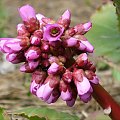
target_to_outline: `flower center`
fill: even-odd
[[[50,30],[50,35],[54,37],[58,36],[60,33],[60,28],[59,27],[55,27]]]

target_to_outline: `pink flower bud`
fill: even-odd
[[[25,53],[25,56],[27,60],[33,60],[39,58],[41,54],[41,52],[40,48],[35,46],[31,46]]]
[[[82,95],[88,92],[91,86],[89,81],[85,76],[84,71],[81,69],[77,69],[79,70],[75,70],[73,73],[73,79],[76,86],[77,87],[78,95]]]
[[[42,84],[46,78],[47,76],[46,72],[43,71],[39,69],[35,71],[32,73],[32,81],[34,81],[38,84]]]
[[[84,34],[90,30],[92,26],[92,23],[91,22],[87,22],[89,23],[79,24],[74,27],[74,29],[77,35],[78,34],[83,35]]]
[[[8,40],[5,38],[3,38],[7,40],[6,41],[4,44],[3,49],[6,53],[13,53],[18,52],[25,49],[29,46],[30,43],[29,38],[25,37],[20,37],[18,38],[13,38],[12,40],[12,38]]]
[[[59,65],[58,64],[54,62],[55,63],[52,63],[48,70],[48,74],[56,74],[57,73],[59,69]]]
[[[86,49],[85,48],[85,52],[89,52],[92,53],[94,49],[94,48],[86,38],[82,35],[75,35],[74,37],[78,39],[79,39],[80,42],[84,45],[85,45]]]
[[[85,33],[89,31],[92,27],[92,23],[90,22],[86,22],[88,23],[84,23],[83,25]]]
[[[41,39],[38,37],[33,35],[32,37],[31,35],[30,41],[32,45],[40,45]]]
[[[60,95],[60,93],[58,89],[54,89],[51,94],[47,101],[44,102],[47,102],[49,104],[56,102]]]
[[[72,87],[72,96],[71,100],[66,100],[66,104],[70,107],[72,107],[75,103],[77,96],[77,92],[75,88],[75,85],[73,89]]]
[[[17,32],[18,36],[22,36],[29,37],[30,35],[30,34],[27,30],[24,24],[21,23],[17,25]]]
[[[66,40],[64,40],[65,43],[67,47],[74,47],[77,43],[77,39],[72,37]]]
[[[35,36],[41,39],[43,38],[43,31],[41,30],[37,30],[34,32],[34,36]]]
[[[59,88],[61,92],[61,96],[62,100],[66,101],[67,100],[71,100],[72,96],[72,92],[71,88],[69,84],[64,82],[62,79],[60,82],[60,84]]]
[[[93,91],[92,87],[90,87],[89,91],[86,93],[82,95],[79,95],[79,96],[81,100],[82,101],[86,103],[91,100],[91,96]]]
[[[62,76],[62,80],[68,83],[70,83],[72,80],[72,72],[71,72],[68,70],[66,70],[64,74]]]
[[[35,95],[36,95],[36,92],[37,90],[40,86],[41,85],[37,83],[33,80],[31,83],[30,88],[30,92]]]
[[[57,23],[63,26],[65,29],[69,27],[71,19],[71,14],[69,10],[66,10],[63,14],[58,20]]]
[[[21,64],[20,70],[21,72],[32,73],[38,66],[40,61],[38,60],[36,61],[29,61],[25,63],[22,65]]]
[[[55,63],[59,63],[59,61],[58,57],[54,56],[51,56],[49,59],[50,64]]]
[[[63,29],[60,25],[56,24],[49,24],[44,27],[43,39],[47,41],[55,41],[59,40],[62,34],[63,34],[64,28]]]
[[[42,52],[49,52],[50,50],[50,46],[48,42],[45,41],[41,43],[41,47],[40,47]]]
[[[29,32],[33,32],[37,29],[39,28],[39,22],[37,20],[34,8],[33,8],[29,5],[24,5],[26,6],[22,6],[19,10],[19,13],[26,27]]]
[[[14,64],[20,63],[21,62],[25,62],[25,58],[23,52],[19,52],[21,53],[15,53],[7,54],[6,59],[10,62]]]
[[[40,27],[41,29],[44,22],[41,20],[46,17],[41,14],[36,14],[37,20],[39,21]]]
[[[58,87],[60,79],[58,76],[48,76],[45,81],[37,91],[37,93],[36,91],[37,97],[38,97],[45,101],[47,101],[50,97],[54,89]]]
[[[98,84],[99,83],[99,79],[98,78],[94,72],[89,70],[86,70],[85,72],[86,76],[90,82],[95,83],[93,84]]]
[[[11,38],[0,38],[0,51],[4,52],[5,54],[7,51],[4,46],[5,46],[6,41],[13,39]],[[5,50],[6,50],[6,51],[5,52]]]
[[[79,67],[84,67],[88,62],[88,58],[86,53],[83,53],[81,54],[77,57],[76,62],[77,63]]]

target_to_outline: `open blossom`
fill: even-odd
[[[14,64],[21,63],[23,62],[20,67],[20,71],[23,72],[32,74],[32,78],[30,88],[30,92],[40,99],[44,101],[49,104],[56,102],[59,97],[64,101],[65,101],[68,106],[72,107],[75,103],[77,96],[79,96],[80,100],[86,103],[91,100],[91,96],[94,91],[93,90],[91,84],[99,84],[99,79],[95,73],[96,69],[92,62],[88,58],[88,54],[93,52],[94,48],[84,35],[84,34],[90,30],[92,26],[92,22],[82,23],[75,26],[70,26],[71,18],[71,14],[69,10],[66,10],[57,21],[55,21],[42,15],[41,13],[37,14],[32,6],[28,5],[25,5],[19,8],[19,13],[23,23],[19,23],[17,26],[17,38],[0,38],[0,49],[3,53],[7,54],[6,59],[10,62]]]
[[[59,40],[62,34],[63,34],[64,28],[63,28],[58,24],[49,24],[45,26],[44,29],[43,39],[49,41],[55,41]]]

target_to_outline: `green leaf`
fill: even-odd
[[[120,81],[120,71],[119,71],[115,69],[112,70],[112,75],[114,79]]]
[[[79,118],[77,116],[68,114],[69,113],[59,112],[55,110],[44,107],[40,108],[41,107],[29,107],[31,108],[26,108],[21,110],[15,111],[14,114],[21,116],[22,116],[29,119],[30,120],[79,120]]]
[[[91,43],[92,43],[95,48],[95,55],[97,56],[101,56],[106,60],[118,65],[118,62],[120,66],[120,33],[117,26],[117,17],[115,12],[115,8],[112,3],[111,5],[110,3],[108,4],[103,6],[98,10],[95,13],[91,18],[91,20],[93,24],[93,28],[88,32],[86,36]]]
[[[0,120],[11,120],[8,118],[8,114],[4,111],[4,109],[0,107]]]

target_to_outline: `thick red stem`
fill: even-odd
[[[91,84],[93,88],[94,91],[93,94],[92,94],[95,99],[100,105],[103,109],[108,109],[106,108],[111,107],[111,113],[109,115],[112,120],[120,120],[120,107],[118,103],[111,97],[113,96],[109,96],[111,95],[99,84],[95,85],[96,84]]]

